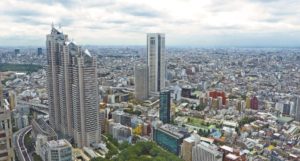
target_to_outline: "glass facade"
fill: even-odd
[[[157,73],[158,71],[157,75],[158,79],[157,77],[157,91],[160,91],[161,89],[160,84],[161,78],[160,80],[161,74],[161,61],[156,62],[158,63],[158,68]],[[161,37],[162,36],[158,35],[158,60],[161,60]]]
[[[165,124],[165,123],[169,123],[170,121],[170,102],[171,100],[170,95],[170,91],[162,91],[160,94],[160,106],[159,117],[161,121]]]
[[[177,155],[181,154],[180,153],[180,146],[183,140],[183,138],[177,138],[165,132],[160,129],[154,129],[154,140],[157,144],[171,152]]]

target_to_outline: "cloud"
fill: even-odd
[[[61,25],[65,33],[79,42],[83,44],[100,45],[145,45],[145,34],[149,32],[162,32],[166,33],[167,45],[227,45],[264,44],[268,45],[273,44],[294,44],[300,41],[300,23],[299,19],[300,13],[300,1],[296,0],[234,0],[230,1],[218,0],[205,1],[193,0],[150,0],[68,0],[64,1],[58,0],[0,0],[0,21],[6,23],[1,23],[0,30],[6,32],[0,32],[0,44],[19,44],[44,45],[45,35],[49,33],[50,29],[50,25],[53,21],[56,25]],[[250,35],[255,35],[260,38],[256,38]]]
[[[118,24],[124,24],[128,23],[128,21],[120,20],[107,20],[109,21],[105,21],[105,23]]]
[[[63,17],[59,20],[58,24],[62,26],[70,26],[77,20],[72,19],[74,18],[67,17]]]
[[[262,20],[263,22],[272,23],[277,23],[282,21],[283,19],[279,17],[270,17],[272,18],[267,18]]]
[[[35,16],[40,15],[43,13],[41,12],[36,10],[20,9],[18,10],[13,10],[3,11],[0,13],[10,16]]]
[[[47,24],[37,20],[31,17],[21,16],[19,17],[14,17],[14,21],[18,23],[20,23],[20,22],[25,24],[37,26],[38,25],[47,25]]]
[[[126,5],[128,6],[121,7],[121,11],[127,14],[129,14],[135,16],[151,18],[152,17],[158,17],[163,16],[160,12],[156,10],[143,5]]]

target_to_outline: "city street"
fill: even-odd
[[[24,142],[25,135],[32,130],[32,127],[30,126],[24,128],[19,130],[14,136],[15,143],[14,141],[14,143],[16,148],[16,152],[19,159],[19,160],[24,161],[31,161],[31,159],[29,153],[28,153],[25,145]]]

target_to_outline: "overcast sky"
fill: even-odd
[[[11,45],[23,46],[25,45],[44,46],[46,34],[50,32],[52,22],[57,25],[60,24],[64,33],[68,34],[70,38],[82,45],[145,45],[146,41],[146,33],[153,32],[161,32],[166,34],[166,45],[199,46],[226,46],[230,47],[239,46],[300,46],[300,0],[61,0],[0,0],[0,46]]]

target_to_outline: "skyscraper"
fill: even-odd
[[[160,92],[160,102],[159,119],[165,124],[170,122],[170,113],[171,99],[170,92],[169,90],[165,90]]]
[[[38,55],[42,55],[43,51],[42,52],[42,48],[37,48],[37,53]]]
[[[147,58],[149,73],[149,88],[150,92],[158,92],[165,88],[165,73],[166,68],[165,61],[165,34],[157,33],[150,33],[148,34],[147,35]]]
[[[2,107],[3,101],[3,94],[2,81],[1,83],[2,79],[1,81],[1,75],[0,77],[0,107]]]
[[[0,83],[0,160],[10,161],[14,161],[14,150],[12,144],[12,136],[13,134],[12,130],[11,117],[11,112],[9,108],[9,105],[6,100],[4,104],[1,82]]]
[[[295,120],[300,122],[300,96],[297,96],[295,102]]]
[[[135,86],[135,95],[137,99],[139,99],[143,100],[148,98],[149,94],[148,74],[148,69],[147,65],[141,64],[136,64],[134,68]]]
[[[250,103],[251,109],[258,110],[258,100],[256,96],[253,96],[250,101]]]
[[[75,142],[78,147],[89,146],[93,143],[99,143],[100,139],[100,128],[98,120],[99,116],[98,106],[99,102],[98,97],[98,89],[96,67],[96,59],[92,57],[88,50],[84,50],[74,42],[68,40],[68,36],[64,34],[56,28],[52,27],[51,35],[48,33],[46,43],[48,64],[47,71],[49,106],[50,124],[57,132],[65,137],[73,137]]]

